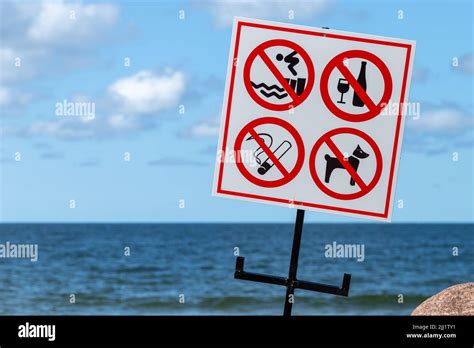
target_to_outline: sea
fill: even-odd
[[[245,271],[286,277],[288,273],[294,225],[286,224],[103,224],[0,224],[0,244],[37,244],[37,259],[0,257],[0,315],[282,315],[286,289],[281,286],[234,279],[236,255],[245,257]],[[349,297],[344,297],[297,289],[294,296],[293,315],[408,315],[424,300],[452,285],[474,281],[474,224],[336,224],[304,224],[297,279],[340,286],[345,272],[352,275]],[[346,253],[333,252],[333,247],[340,245]]]

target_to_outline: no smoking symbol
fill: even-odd
[[[366,51],[358,50],[350,50],[342,53],[334,57],[326,66],[322,73],[320,83],[321,96],[326,106],[331,112],[335,116],[349,122],[360,122],[369,120],[379,115],[388,103],[392,95],[393,85],[391,75],[389,70],[383,61],[375,55]],[[381,99],[377,102],[372,99],[349,70],[343,62],[347,59],[353,59],[356,58],[363,59],[374,64],[381,74],[383,79],[383,93]],[[347,112],[339,108],[330,97],[329,90],[329,78],[335,69],[339,70],[357,95],[363,102],[368,109],[368,111],[360,114]]]
[[[244,126],[237,136],[235,141],[234,150],[237,155],[236,165],[242,175],[250,182],[261,187],[272,188],[281,186],[293,180],[302,168],[304,159],[304,144],[302,138],[294,127],[287,122],[281,119],[273,117],[263,117],[254,120]],[[272,125],[281,127],[289,133],[292,137],[292,143],[296,144],[297,157],[293,168],[286,168],[279,157],[269,147],[258,133],[255,127]],[[258,145],[266,156],[268,156],[268,161],[280,172],[281,178],[274,180],[267,180],[257,177],[248,170],[242,160],[242,146],[245,139],[248,139],[249,134],[252,139],[256,141]]]
[[[309,158],[310,170],[311,175],[318,188],[329,196],[341,200],[350,200],[359,198],[370,192],[376,185],[381,177],[383,161],[381,153],[379,148],[373,139],[365,133],[359,130],[352,128],[339,128],[328,132],[321,137],[315,144],[312,150]],[[376,167],[375,172],[371,180],[367,184],[360,176],[357,171],[345,157],[341,151],[332,139],[336,135],[349,134],[360,138],[367,142],[372,150],[376,160]],[[326,144],[335,156],[338,167],[342,167],[347,171],[350,176],[352,181],[359,187],[360,191],[352,193],[343,193],[337,192],[329,188],[319,177],[316,167],[316,157],[322,153],[321,148],[323,144]]]

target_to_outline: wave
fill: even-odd
[[[316,295],[307,294],[296,296],[298,303],[308,308],[315,308],[326,307],[339,308],[343,307],[352,308],[372,308],[377,305],[381,308],[392,307],[396,307],[400,305],[397,301],[399,294],[383,294],[349,295],[349,298],[334,297],[326,298],[328,297],[320,298]],[[239,308],[243,306],[261,306],[277,304],[282,300],[281,296],[268,296],[265,298],[253,296],[224,296],[222,297],[209,297],[200,299],[196,305],[204,309],[224,309]],[[417,305],[427,299],[430,295],[416,294],[410,295],[408,294],[404,296],[404,305]]]
[[[255,294],[243,295],[207,296],[190,297],[185,306],[178,302],[178,297],[168,294],[160,296],[158,291],[154,294],[150,293],[139,296],[135,294],[119,294],[107,291],[102,295],[87,293],[79,293],[81,301],[76,302],[74,314],[104,314],[108,315],[123,314],[214,314],[222,313],[235,314],[279,314],[283,303],[281,295],[257,296]],[[297,310],[300,314],[318,314],[322,315],[333,314],[377,315],[381,314],[400,315],[407,315],[430,295],[420,294],[405,294],[403,304],[398,304],[398,294],[379,294],[351,295],[347,298],[335,296],[319,296],[322,294],[300,293],[295,297]],[[56,301],[51,301],[51,296],[44,296],[27,303],[30,313],[55,314],[71,314],[71,307],[67,303],[61,304]],[[20,301],[15,301],[7,305],[0,302],[0,315],[27,314],[23,312],[25,307],[20,305]],[[21,302],[25,305],[25,299]]]
[[[264,83],[263,82],[259,84],[255,84],[255,83],[251,81],[251,85],[255,88],[257,89],[262,87],[269,91],[270,91],[273,89],[275,89],[280,92],[284,92],[286,90],[282,87],[280,87],[275,84],[270,86],[269,86]]]
[[[274,92],[266,93],[265,91],[261,90],[260,93],[264,95],[264,96],[268,98],[272,96],[274,96],[279,99],[282,99],[289,95],[286,93],[281,94],[281,95]]]
[[[276,92],[276,91],[280,92],[285,92],[285,89],[275,84],[269,86],[263,82],[259,84],[257,84],[251,81],[251,85],[256,89],[262,88],[270,92],[265,92],[264,90],[260,90],[260,93],[266,97],[269,98],[273,96],[279,99],[283,99],[289,95],[286,93],[282,93],[280,94]],[[273,90],[277,90],[275,91],[271,91]]]

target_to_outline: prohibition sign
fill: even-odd
[[[382,155],[377,145],[373,139],[365,133],[357,129],[344,127],[332,130],[323,135],[315,144],[311,152],[309,160],[310,168],[310,172],[312,177],[319,189],[331,197],[342,200],[350,200],[362,197],[373,189],[381,177],[382,169]],[[375,154],[376,162],[376,168],[374,176],[367,185],[344,157],[343,153],[339,149],[331,138],[334,136],[340,134],[352,134],[361,138],[369,144]],[[318,176],[315,165],[316,163],[316,156],[319,150],[324,143],[327,145],[354,180],[359,187],[360,191],[348,194],[339,193],[332,190],[325,186]]]
[[[369,120],[379,115],[389,101],[392,94],[393,85],[391,75],[389,70],[383,61],[375,55],[366,51],[360,50],[351,50],[342,53],[333,58],[326,66],[321,76],[320,88],[323,101],[332,114],[346,121],[355,122],[360,122]],[[382,75],[384,83],[384,91],[380,101],[377,105],[360,85],[354,76],[344,64],[343,60],[351,58],[361,58],[369,61],[375,65],[380,71]],[[355,114],[349,113],[342,110],[331,100],[328,89],[329,87],[329,78],[332,72],[336,68],[337,68],[357,94],[365,104],[369,110],[365,113]]]
[[[236,163],[237,167],[243,176],[249,181],[256,185],[268,188],[272,188],[284,185],[294,179],[302,167],[304,159],[304,144],[301,137],[296,129],[289,123],[281,119],[273,117],[261,117],[263,118],[256,119],[244,126],[237,136],[235,141],[234,150],[237,155]],[[293,168],[289,172],[272,151],[264,142],[257,133],[255,129],[256,127],[267,124],[271,124],[279,126],[283,128],[291,134],[295,140],[297,147],[297,159]],[[263,180],[252,175],[246,168],[241,159],[241,154],[242,144],[245,138],[248,132],[269,158],[273,162],[275,166],[283,176],[282,178],[275,180]]]
[[[315,74],[313,64],[310,57],[302,47],[291,41],[280,39],[273,39],[265,42],[256,47],[250,54],[247,59],[244,68],[243,74],[245,87],[254,101],[264,108],[275,111],[284,111],[297,106],[303,102],[309,95],[314,84]],[[265,51],[267,49],[275,46],[282,46],[287,47],[298,53],[302,57],[308,72],[307,85],[299,97],[275,65]],[[257,94],[251,84],[250,73],[252,65],[257,57],[259,56],[284,89],[287,94],[291,98],[290,102],[283,104],[276,104],[267,101]]]

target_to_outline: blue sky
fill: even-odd
[[[233,15],[409,39],[417,41],[415,67],[409,100],[421,104],[421,118],[407,120],[392,222],[473,221],[473,5],[471,1],[400,1],[319,1],[233,1],[105,2],[1,2],[0,91],[0,222],[53,222],[181,222],[206,221],[293,222],[294,210],[215,197],[211,195],[218,127],[218,117],[222,102]],[[56,103],[64,100],[95,102],[95,118],[57,116]],[[307,221],[363,221],[332,215],[312,212],[307,214]],[[294,19],[288,19],[289,10],[294,11]],[[75,209],[70,209],[70,200],[75,200]],[[130,161],[123,160],[126,153],[130,153]],[[403,200],[403,208],[398,208],[398,200]]]

